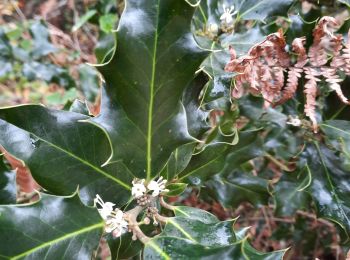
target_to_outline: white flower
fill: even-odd
[[[152,191],[153,191],[152,196],[154,197],[158,196],[161,192],[166,192],[170,190],[165,189],[165,185],[167,181],[168,180],[163,180],[163,177],[161,177],[156,181],[152,180],[148,185],[147,188]]]
[[[301,126],[301,120],[297,117],[295,118],[289,118],[289,121],[288,119],[287,124],[289,124],[297,127],[300,126]]]
[[[146,193],[146,187],[144,185],[144,181],[146,180],[142,179],[141,181],[133,180],[132,182],[133,186],[131,192],[132,192],[132,196],[135,198],[139,198],[140,197]]]
[[[224,13],[221,15],[220,20],[225,22],[227,24],[231,24],[233,21],[233,17],[237,12],[238,11],[234,11],[234,7],[233,5],[229,8],[224,5],[223,6]]]
[[[95,200],[94,198],[94,202],[96,206],[98,210],[99,213],[104,220],[106,220],[108,216],[112,213],[114,204],[110,202],[106,202],[106,204],[97,193]],[[97,203],[100,207],[101,208],[97,207]]]
[[[106,225],[105,230],[107,233],[112,233],[114,237],[118,237],[120,236],[128,230],[128,222],[124,220],[124,214],[121,210],[117,209],[113,211],[106,221]]]

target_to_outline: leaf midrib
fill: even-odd
[[[87,232],[91,231],[95,229],[101,228],[105,225],[103,224],[105,223],[101,222],[100,223],[89,226],[82,229],[80,229],[65,235],[44,243],[40,245],[22,253],[18,255],[11,257],[10,259],[14,260],[19,259],[35,252],[44,248],[60,242],[75,236],[77,236]]]
[[[152,74],[150,84],[150,98],[148,110],[148,120],[147,141],[147,180],[150,180],[151,176],[151,164],[152,160],[151,156],[152,138],[152,134],[153,114],[154,96],[155,76],[156,68],[157,46],[158,40],[159,18],[159,10],[160,0],[157,1],[156,12],[156,27],[155,31],[153,47],[152,62]]]
[[[102,170],[96,166],[68,151],[46,140],[38,136],[31,132],[28,133],[30,133],[50,146],[72,157],[77,160],[93,169],[106,177],[113,180],[115,182],[122,186],[128,190],[132,189],[131,188],[129,185],[114,177],[108,173]]]

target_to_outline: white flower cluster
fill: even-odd
[[[133,180],[132,182],[133,186],[131,191],[134,198],[138,198],[142,196],[148,192],[148,191],[152,191],[152,196],[155,197],[164,192],[168,192],[170,190],[165,189],[165,187],[167,180],[163,179],[163,177],[159,177],[157,181],[154,180],[150,181],[146,188],[144,184],[145,180],[144,179],[140,180]]]
[[[116,205],[110,202],[104,202],[101,197],[97,194],[95,199],[94,200],[94,201],[99,213],[105,222],[106,224],[105,230],[108,234],[112,232],[113,237],[118,237],[120,236],[128,230],[128,223],[124,218],[124,213],[120,210],[118,208],[112,209]]]
[[[101,197],[97,194],[94,200],[95,205],[100,215],[105,222],[105,232],[110,233],[115,237],[119,237],[125,233],[129,230],[128,222],[125,220],[125,216],[124,212],[117,208],[114,208],[115,204],[111,202],[104,202]],[[132,181],[133,186],[131,191],[134,198],[139,198],[150,191],[152,191],[152,196],[155,197],[164,192],[168,192],[170,190],[165,189],[165,187],[167,180],[164,180],[161,176],[157,181],[153,180],[148,183],[147,188],[145,185],[145,179],[139,180],[136,179]]]

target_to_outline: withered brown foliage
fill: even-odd
[[[282,30],[267,36],[265,40],[253,46],[245,56],[237,57],[234,49],[230,47],[231,58],[230,62],[226,65],[225,70],[238,73],[234,79],[234,86],[232,90],[232,96],[239,99],[244,93],[249,92],[253,94],[261,94],[265,100],[265,106],[282,104],[293,97],[298,87],[299,79],[304,76],[305,80],[304,88],[304,92],[306,99],[304,110],[306,115],[310,118],[313,126],[313,130],[317,133],[316,106],[316,100],[318,93],[318,82],[324,80],[330,88],[335,91],[343,103],[349,104],[348,100],[343,94],[339,83],[345,80],[339,76],[340,72],[350,76],[350,42],[349,37],[345,45],[343,42],[343,36],[335,33],[338,24],[334,18],[326,16],[320,19],[313,32],[313,42],[308,51],[304,46],[306,41],[305,37],[297,38],[292,42],[292,53],[288,53],[286,49],[287,44]]]

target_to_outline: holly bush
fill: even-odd
[[[289,247],[300,248],[300,255],[310,255],[302,241],[306,223],[295,218],[290,226],[282,226],[271,236],[282,240],[289,235],[292,243],[281,248],[264,252],[255,249],[251,244],[255,237],[249,233],[249,227],[234,227],[242,217],[222,219],[203,209],[180,204],[191,191],[199,191],[198,199],[211,202],[217,200],[226,211],[238,208],[244,201],[257,208],[270,207],[276,219],[314,213],[329,225],[337,229],[336,238],[345,253],[349,245],[350,220],[349,149],[350,140],[346,78],[350,61],[346,36],[348,21],[340,17],[332,24],[321,22],[332,18],[317,19],[336,10],[348,11],[349,2],[336,0],[331,6],[317,2],[309,9],[302,3],[291,0],[228,1],[214,0],[127,0],[115,33],[115,44],[112,49],[103,50],[96,67],[102,79],[100,113],[94,117],[83,103],[76,102],[62,110],[52,109],[39,104],[26,104],[0,109],[0,146],[28,168],[41,189],[38,200],[27,204],[16,204],[16,191],[14,174],[1,156],[0,171],[0,259],[88,259],[101,257],[98,249],[107,241],[112,259],[140,258],[146,259],[282,259]],[[326,66],[333,68],[332,62],[336,57],[341,64],[333,76],[322,78]],[[323,64],[315,63],[311,49],[317,45],[320,56],[327,57]],[[297,66],[302,48],[309,49],[304,66]],[[292,88],[293,92],[285,102],[274,102]],[[306,36],[303,46],[292,44],[293,39]],[[299,68],[293,79],[288,76],[291,68]],[[283,67],[281,56],[288,61]],[[338,102],[337,93],[345,104]],[[179,202],[174,204],[174,196]]]

